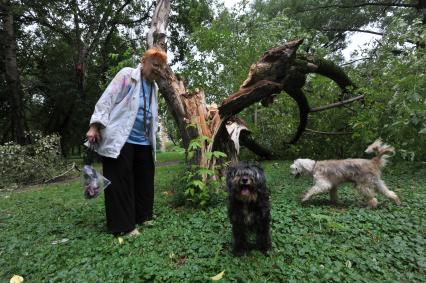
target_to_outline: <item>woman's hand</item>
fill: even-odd
[[[93,144],[96,143],[101,140],[101,135],[99,129],[99,125],[95,124],[91,124],[89,129],[87,133],[86,134],[87,140],[88,138],[89,143]]]

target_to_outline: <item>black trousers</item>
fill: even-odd
[[[105,190],[105,204],[107,228],[109,232],[116,234],[133,230],[136,224],[142,224],[144,221],[152,219],[153,215],[154,189],[154,178],[155,170],[152,152],[152,147],[149,145],[138,145],[125,143],[117,159],[105,157],[103,157],[103,175],[112,182]]]

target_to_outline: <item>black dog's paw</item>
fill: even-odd
[[[233,253],[234,256],[239,257],[245,256],[247,253],[247,251],[243,249],[234,249],[232,253]]]
[[[270,243],[266,244],[262,243],[257,245],[257,249],[265,255],[268,256],[272,248]]]
[[[270,253],[270,250],[264,250],[266,251],[261,251],[262,253],[265,257],[269,257]]]
[[[233,249],[232,250],[233,255],[239,257],[243,256],[247,254],[249,250],[247,244],[247,243],[244,245],[234,245]]]
[[[269,247],[270,248],[266,247],[263,247],[259,249],[265,256],[269,256],[270,251],[271,253],[271,248]]]

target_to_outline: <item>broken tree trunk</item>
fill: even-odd
[[[271,154],[256,143],[249,135],[249,130],[244,122],[235,116],[244,109],[260,101],[265,107],[273,102],[275,96],[285,92],[295,100],[299,108],[300,120],[298,128],[291,142],[296,143],[305,131],[308,121],[308,115],[311,111],[308,101],[302,90],[308,74],[315,73],[325,76],[337,83],[342,90],[340,97],[341,105],[348,103],[343,101],[356,87],[341,68],[330,61],[309,56],[297,56],[297,50],[304,40],[295,40],[269,50],[255,63],[251,67],[247,78],[238,91],[223,100],[219,107],[215,104],[208,105],[205,100],[204,92],[198,90],[192,93],[188,91],[182,79],[175,75],[169,66],[160,71],[161,77],[157,82],[162,95],[165,99],[176,123],[183,141],[183,145],[187,151],[191,141],[203,136],[211,141],[204,139],[190,163],[198,165],[204,168],[214,168],[217,160],[207,153],[218,150],[226,153],[228,160],[236,161],[240,144],[245,145],[255,153],[267,158],[271,158]],[[170,11],[170,0],[159,0],[157,4],[148,38],[148,47],[158,46],[165,49],[165,29]]]

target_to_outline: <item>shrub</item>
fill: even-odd
[[[52,178],[65,167],[65,162],[61,154],[60,141],[60,137],[55,134],[44,136],[40,133],[36,132],[27,133],[32,143],[28,145],[20,145],[10,142],[0,146],[0,170],[1,174],[0,185],[0,190],[7,187],[14,188],[24,185],[39,183],[46,181]]]

